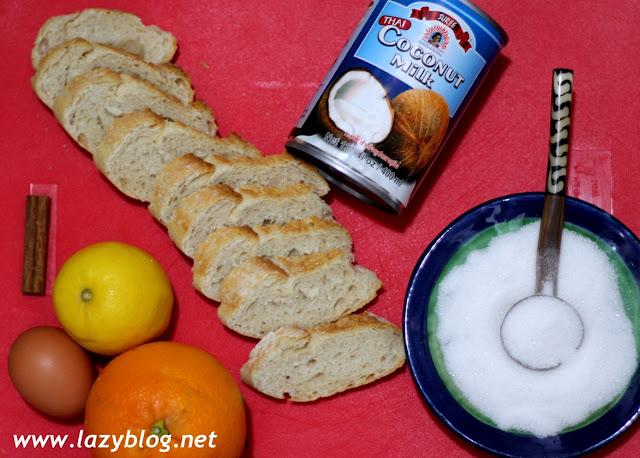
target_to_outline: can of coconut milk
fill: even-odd
[[[380,0],[373,3],[291,134],[286,146],[291,152],[316,165],[330,181],[361,199],[398,213],[406,207],[417,186],[423,178],[501,49],[507,42],[506,34],[492,19],[466,0],[394,1]]]

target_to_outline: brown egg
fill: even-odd
[[[8,365],[10,378],[20,394],[32,407],[50,416],[68,419],[80,417],[83,413],[87,397],[95,377],[94,367],[87,353],[61,329],[47,326],[33,327],[22,333],[14,342],[9,352]]]

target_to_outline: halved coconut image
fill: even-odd
[[[449,111],[447,102],[441,95],[433,91],[424,89],[411,89],[396,96],[392,101],[395,117],[391,133],[382,146],[385,153],[400,162],[401,166],[406,172],[409,178],[415,177],[428,165],[440,146],[446,134],[449,122]]]
[[[385,89],[382,85],[372,74],[365,70],[349,70],[333,83],[329,90],[324,93],[318,105],[318,114],[320,122],[334,135],[341,136],[346,133],[355,138],[368,144],[381,142],[390,134],[393,122],[393,111]]]

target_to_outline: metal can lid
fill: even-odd
[[[349,194],[367,203],[385,211],[399,214],[404,208],[403,204],[387,191],[369,178],[352,169],[317,147],[291,136],[286,145],[287,149],[291,154],[308,162],[317,168],[323,177],[333,184]]]
[[[508,42],[509,38],[505,31],[499,24],[480,8],[468,0],[457,0],[462,4],[466,6],[485,20],[494,28],[498,35],[497,39],[498,38],[504,48]]]

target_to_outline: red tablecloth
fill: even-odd
[[[191,288],[191,263],[171,243],[163,227],[155,222],[144,206],[122,196],[94,167],[90,158],[58,126],[51,112],[39,102],[30,87],[30,50],[39,26],[50,16],[93,6],[125,9],[175,34],[179,43],[178,64],[191,75],[198,97],[212,106],[222,134],[236,132],[269,154],[281,151],[288,134],[367,7],[368,1],[315,0],[262,2],[102,0],[90,3],[78,0],[44,2],[33,0],[6,0],[0,3],[0,49],[1,213],[5,220],[0,224],[2,315],[0,338],[0,390],[4,397],[0,420],[0,454],[7,456],[87,456],[86,450],[15,450],[12,435],[30,433],[77,433],[81,424],[58,424],[43,418],[27,406],[12,386],[5,370],[9,345],[20,332],[34,325],[56,324],[50,297],[25,297],[20,291],[25,196],[31,183],[58,184],[56,267],[79,248],[100,240],[118,240],[134,244],[152,253],[168,271],[174,287],[179,311],[171,338],[205,348],[222,361],[236,378],[254,342],[228,332],[216,318],[215,305]],[[384,214],[334,190],[329,199],[337,219],[353,233],[357,262],[376,271],[386,286],[369,309],[400,325],[405,288],[416,260],[430,240],[461,212],[488,199],[509,193],[542,189],[546,164],[551,68],[562,66],[574,68],[576,93],[573,129],[573,194],[594,201],[610,210],[636,233],[640,233],[637,187],[640,165],[637,148],[640,113],[640,58],[637,35],[640,12],[636,1],[597,2],[593,0],[517,2],[502,0],[476,0],[477,4],[494,17],[508,32],[510,41],[410,209],[400,217]],[[274,401],[241,384],[250,416],[250,454],[259,457],[292,456],[468,456],[480,453],[447,430],[425,406],[413,384],[407,367],[372,385],[308,405]],[[600,453],[621,457],[640,455],[640,437],[635,426]]]

